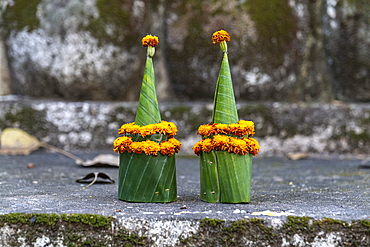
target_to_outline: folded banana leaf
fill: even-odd
[[[200,155],[200,171],[201,199],[208,202],[217,203],[241,203],[250,201],[250,192],[252,169],[252,161],[251,154],[242,155],[223,151],[217,151],[213,150],[209,152],[202,152]],[[216,85],[212,123],[230,124],[234,124],[238,122],[238,115],[229,64],[226,41],[220,46],[223,51],[223,56],[220,71]],[[205,138],[213,138],[211,135]],[[223,33],[228,35],[226,32],[222,31]]]
[[[243,155],[236,154],[225,151],[211,151],[209,152],[202,152],[200,164],[201,198],[202,200],[213,203],[239,203],[250,202],[250,192],[252,169],[252,161],[251,154]]]
[[[155,75],[152,58],[148,56],[146,60],[145,68],[142,83],[139,101],[135,121],[136,124],[142,126],[150,124],[157,123],[161,122],[161,118],[158,103],[156,92],[155,79]]]
[[[120,183],[118,194],[119,199],[132,202],[169,202],[177,200],[176,174],[175,156],[167,156],[159,155],[155,157],[150,155],[131,153],[127,153],[120,154],[121,159],[120,160],[119,179]]]
[[[118,197],[119,199],[132,202],[167,202],[176,201],[177,197],[175,155],[170,156],[158,154],[157,156],[147,155],[144,153],[131,153],[125,152],[120,154]],[[146,60],[139,101],[135,121],[136,125],[143,126],[162,122],[157,99],[155,81],[155,76],[152,57],[155,53],[148,53]],[[144,138],[139,135],[132,136],[133,141],[138,142],[144,141],[149,139],[158,143],[162,141],[167,140],[168,136],[155,134]],[[155,47],[151,47],[152,51]]]
[[[217,123],[230,124],[239,122],[238,116],[232,81],[227,53],[226,52],[223,54],[223,58],[220,71],[216,85],[214,100],[214,105],[212,121],[213,123]]]

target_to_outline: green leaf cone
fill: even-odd
[[[142,126],[155,123],[161,123],[161,118],[158,103],[156,92],[155,80],[155,76],[152,58],[153,57],[147,56],[142,84],[139,101],[136,115],[135,122],[137,125]]]
[[[167,156],[159,155],[155,157],[143,154],[129,153],[126,152],[120,155],[120,159],[119,180],[120,182],[118,190],[118,198],[122,200],[133,202],[169,202],[177,200],[176,174],[175,156]]]
[[[157,156],[125,152],[120,155],[118,194],[118,198],[125,201],[136,202],[168,202],[175,201],[177,197],[175,155],[171,156],[164,156],[160,154]],[[161,122],[161,118],[157,99],[155,81],[155,76],[152,57],[147,56],[142,84],[138,106],[135,120],[135,124],[142,126]],[[168,136],[159,134],[155,134],[144,138],[139,135],[132,136],[134,141],[144,141],[148,139],[159,143],[164,140],[167,140]]]
[[[216,87],[214,99],[214,105],[212,121],[213,123],[217,123],[230,124],[238,122],[238,116],[232,81],[228,59],[227,53],[225,51],[224,53],[220,71],[217,82]]]
[[[201,199],[205,201],[215,203],[219,202],[224,203],[241,203],[250,201],[250,192],[252,168],[252,154],[241,155],[222,151],[211,151],[207,153],[203,151],[200,156],[200,171]],[[224,52],[223,58],[220,71],[215,90],[213,115],[212,119],[212,123],[232,124],[238,122],[238,115],[228,59],[227,52]]]
[[[201,199],[208,202],[215,203],[219,202],[224,203],[241,203],[250,201],[250,192],[252,169],[252,154],[240,155],[223,151],[211,151],[210,153],[202,152],[200,164]]]

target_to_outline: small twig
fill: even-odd
[[[43,147],[59,153],[64,155],[70,158],[74,159],[77,164],[82,164],[85,162],[82,159],[66,151],[50,145],[46,143],[42,142],[40,142],[40,147]]]
[[[86,186],[82,188],[85,189],[92,185],[97,181],[98,177],[98,172],[94,172],[94,176],[95,176],[92,182]]]

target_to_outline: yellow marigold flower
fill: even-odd
[[[171,156],[179,152],[181,146],[181,142],[172,137],[167,141],[163,141],[159,143],[149,140],[138,142],[133,142],[131,137],[122,136],[124,137],[118,137],[114,142],[114,151],[118,153],[122,153],[126,152],[133,153],[137,153],[139,154],[144,153],[147,155],[157,156],[159,152],[163,155]]]
[[[133,135],[141,133],[140,132],[140,126],[136,125],[135,125],[134,121],[133,123],[129,123],[122,125],[120,129],[118,130],[118,134],[124,134],[128,133]]]
[[[154,124],[150,124],[148,125],[142,126],[140,129],[140,130],[139,134],[143,137],[144,137],[155,134],[156,133],[155,126]]]
[[[162,155],[166,155],[171,156],[178,152],[179,151],[181,146],[181,142],[180,142],[174,138],[170,138],[168,141],[164,141],[160,143],[160,152]]]
[[[163,155],[168,155],[170,156],[175,153],[175,149],[174,144],[173,146],[170,142],[166,141],[165,141],[160,144],[160,153]]]
[[[251,138],[241,138],[233,137],[222,135],[216,135],[211,139],[203,139],[195,144],[193,147],[194,154],[200,155],[201,152],[209,152],[213,150],[220,151],[226,151],[232,153],[243,155],[249,153],[253,155],[257,155],[259,151],[259,144],[255,139]]]
[[[114,140],[113,144],[114,148],[113,150],[118,153],[124,153],[127,147],[131,145],[132,141],[133,142],[131,137],[130,137],[122,136],[124,137],[119,137]]]
[[[233,135],[241,137],[246,136],[253,136],[255,133],[254,127],[254,123],[251,121],[240,120],[237,124],[230,124],[228,125],[215,123],[217,124],[208,124],[199,126],[198,130],[198,134],[203,136],[204,137],[220,134]]]
[[[227,52],[227,45],[226,41],[230,41],[230,37],[228,33],[224,30],[219,30],[221,31],[214,32],[212,36],[212,40],[213,44],[219,43],[220,47],[223,52]]]
[[[146,35],[142,40],[142,46],[145,47],[152,46],[150,47],[155,47],[157,44],[158,46],[159,40],[157,36],[150,35]]]
[[[155,142],[150,140],[145,140],[147,141],[140,142],[141,146],[141,150],[147,155],[157,156],[157,154],[160,150],[161,149],[159,144]]]
[[[174,150],[176,153],[179,152],[180,149],[182,145],[181,142],[174,138],[170,138],[169,140],[168,138],[168,142],[174,146]]]
[[[248,138],[247,141],[248,139],[249,149],[250,147],[249,153],[250,153],[255,156],[257,155],[260,149],[260,146],[257,140],[253,138]]]
[[[213,33],[212,38],[213,44],[219,43],[225,41],[230,41],[230,37],[227,31],[223,30],[219,30],[221,31],[217,31]]]
[[[211,139],[205,139],[200,141],[202,142],[200,143],[201,145],[202,151],[207,152],[209,152],[214,149],[213,142],[213,140]]]
[[[200,154],[202,151],[202,142],[204,140],[202,140],[198,142],[192,147],[192,148],[194,152],[196,155],[200,155]]]
[[[171,122],[162,121],[161,123],[151,124],[143,126],[135,125],[135,123],[129,123],[122,125],[118,132],[118,134],[130,134],[134,135],[139,134],[143,137],[144,137],[155,134],[160,134],[167,135],[170,137],[174,136],[178,132],[177,128],[175,124]]]

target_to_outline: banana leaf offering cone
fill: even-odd
[[[200,156],[200,183],[201,199],[207,202],[218,203],[244,203],[250,201],[250,193],[252,169],[252,155],[257,155],[260,147],[257,141],[251,137],[255,134],[254,127],[254,123],[251,121],[239,120],[237,111],[228,58],[227,47],[227,41],[230,41],[230,36],[226,31],[220,30],[213,34],[212,39],[214,44],[219,43],[220,47],[223,52],[223,58],[220,71],[217,82],[215,91],[212,123],[203,125],[198,128],[198,134],[202,136],[202,140],[196,143],[193,147],[194,153]]]
[[[120,154],[120,158],[118,183],[118,198],[125,201],[136,202],[168,202],[175,201],[177,197],[175,155],[179,150],[181,146],[180,142],[173,137],[177,132],[177,128],[175,124],[161,120],[159,108],[156,93],[154,68],[152,59],[155,52],[155,47],[158,43],[158,39],[156,36],[148,35],[142,39],[142,45],[148,48],[144,73],[135,122],[122,125],[118,132],[121,136],[114,141],[114,151]]]

